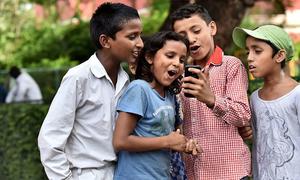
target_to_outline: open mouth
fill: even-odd
[[[170,77],[172,77],[176,75],[178,71],[176,70],[169,70],[168,73]]]
[[[190,50],[192,53],[196,52],[199,48],[201,46],[192,46],[191,45]]]
[[[255,68],[255,66],[251,65],[249,65],[249,68],[250,70]]]
[[[139,51],[134,51],[133,54],[134,57],[137,58],[139,54]]]

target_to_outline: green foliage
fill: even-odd
[[[36,67],[40,65],[43,66],[46,64],[51,66],[54,65],[55,67],[60,64],[71,66],[75,63],[69,61],[79,61],[81,62],[89,58],[95,49],[92,44],[89,35],[89,23],[79,20],[78,24],[57,21],[58,19],[58,15],[55,8],[56,1],[52,0],[43,1],[37,0],[5,0],[0,2],[0,35],[0,68],[3,69],[13,65],[17,65],[23,67]],[[34,7],[32,3],[36,3],[44,5],[44,10],[47,17],[42,20],[42,21],[34,16]],[[58,58],[58,62],[50,63],[48,62],[56,61]],[[62,59],[67,62],[62,63]]]
[[[27,180],[39,180],[46,179],[43,168],[40,162],[39,153],[37,145],[37,138],[40,127],[48,109],[47,105],[16,104],[11,104],[9,105],[0,105],[0,124],[1,128],[0,135],[0,179],[5,180],[14,180],[18,179]]]
[[[36,69],[28,72],[30,73],[30,74],[40,86],[41,92],[43,96],[43,101],[48,104],[52,102],[52,100],[54,97],[61,82],[62,78],[65,74],[67,70],[67,68],[51,69],[43,68],[39,68],[41,69]]]
[[[16,46],[15,50],[13,53],[14,55],[11,60],[14,64],[18,64],[24,67],[32,67],[43,66],[46,64],[51,67],[64,64],[68,66],[76,64],[69,61],[73,60],[84,61],[94,52],[94,48],[90,40],[89,33],[89,28],[88,23],[82,22],[77,25],[69,24],[71,25],[46,24],[42,27],[38,29],[34,27],[30,27],[23,32],[20,38],[20,42]],[[57,61],[54,63],[48,63],[55,60]],[[61,62],[65,60],[65,63]]]
[[[143,27],[143,32],[145,35],[149,35],[154,33],[158,31],[160,27],[166,18],[167,18],[170,4],[170,1],[168,0],[161,1],[159,0],[154,0],[153,4],[151,8],[150,13],[148,16],[142,17]]]

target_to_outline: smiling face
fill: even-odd
[[[116,34],[114,39],[109,37],[109,41],[111,50],[111,54],[114,59],[118,59],[121,63],[121,61],[125,61],[131,63],[135,63],[136,59],[137,58],[140,51],[144,44],[141,38],[142,29],[142,25],[140,19],[133,19],[124,23],[122,30],[118,31]]]
[[[159,50],[158,50],[154,56],[155,57],[151,57],[147,58],[148,63],[151,64],[151,70],[154,77],[153,81],[151,82],[151,86],[159,92],[160,92],[166,87],[170,86],[171,83],[183,73],[183,69],[184,63],[187,57],[187,48],[185,44],[183,42],[179,41],[171,40],[167,40],[163,47]]]
[[[193,59],[197,61],[203,61],[208,60],[208,59],[213,52],[214,50],[214,42],[213,37],[216,33],[217,30],[216,25],[214,21],[212,21],[208,24],[198,15],[193,15],[189,18],[182,19],[180,20],[176,20],[173,27],[175,32],[187,37],[189,39],[190,43],[190,54]]]
[[[271,77],[278,73],[281,69],[280,62],[282,60],[279,60],[277,55],[273,57],[273,51],[272,47],[265,42],[261,40],[259,40],[250,36],[248,36],[246,40],[246,48],[248,56],[247,57],[248,62],[249,66],[249,71],[255,78],[263,77],[265,78],[269,76]]]

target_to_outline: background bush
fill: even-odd
[[[17,104],[10,104],[8,105],[0,105],[0,175],[0,180],[39,180],[46,179],[43,168],[40,162],[39,153],[37,145],[37,138],[40,127],[48,109],[48,105]]]

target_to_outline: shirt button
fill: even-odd
[[[194,123],[197,121],[195,120],[197,119],[193,118],[190,120]]]

